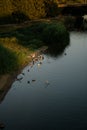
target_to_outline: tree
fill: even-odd
[[[58,15],[58,4],[56,0],[51,0],[47,1],[49,0],[44,0],[45,8],[46,16],[48,17],[52,17]]]
[[[0,3],[0,16],[8,15],[11,14],[12,10],[12,5],[10,0],[1,0]]]
[[[44,17],[45,15],[44,5],[43,0],[24,0],[26,1],[22,0],[22,7],[21,8],[24,13],[29,16],[30,19],[34,19]]]

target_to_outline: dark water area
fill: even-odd
[[[5,125],[5,130],[59,130],[87,130],[87,33],[81,32],[71,32],[70,35],[70,43],[71,44],[66,47],[62,48],[60,52],[59,52],[57,48],[55,52],[54,48],[52,48],[42,55],[44,56],[43,60],[38,61],[32,66],[33,65],[26,66],[23,70],[21,74],[19,74],[17,78],[22,80],[17,80],[13,83],[11,88],[0,105],[0,122],[4,123]]]

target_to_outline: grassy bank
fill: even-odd
[[[27,27],[25,26],[22,27],[17,29],[17,28],[12,30],[12,29],[7,31],[1,31],[0,34],[0,74],[13,72],[17,70],[27,64],[29,61],[30,60],[29,55],[39,48],[45,45],[48,46],[50,46],[50,44],[54,44],[57,45],[57,44],[61,46],[69,41],[69,34],[66,29],[64,25],[62,23],[50,22],[39,22],[32,24],[31,24],[28,26]]]
[[[28,63],[29,61],[30,60],[26,57],[31,53],[31,49],[30,51],[29,49],[22,46],[17,43],[17,39],[15,38],[1,38],[0,41],[1,42],[0,45],[0,74],[3,74],[12,72],[17,70],[21,67]]]

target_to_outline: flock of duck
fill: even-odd
[[[44,55],[42,54],[39,55],[34,54],[30,55],[30,56],[32,60],[29,64],[29,66],[27,70],[27,72],[30,72],[31,68],[37,63],[38,68],[41,66],[44,59]],[[17,76],[16,81],[17,81],[21,82],[25,75],[25,73],[23,72]],[[29,84],[36,81],[36,79],[31,79],[31,81],[29,80],[26,82]],[[47,79],[43,82],[47,85],[51,84],[50,83]],[[65,51],[64,55],[66,56],[67,54]]]
[[[44,61],[44,55],[40,55],[36,57],[34,53],[33,55],[31,55],[32,60],[30,64],[29,65],[29,69],[28,67],[27,72],[30,72],[31,68],[35,65],[36,62],[37,64],[37,65],[39,68],[42,64],[43,59]],[[17,81],[21,82],[25,75],[25,73],[23,71],[20,75],[19,73],[19,76],[16,77],[15,81]],[[1,122],[0,123],[0,129],[4,129],[5,128],[5,124]],[[30,84],[31,82],[35,82],[36,80],[37,79],[32,79],[30,82],[28,79],[27,83]],[[49,85],[49,81],[47,79],[45,82],[46,85]]]
[[[28,67],[27,72],[30,72],[31,68],[37,63],[37,65],[39,68],[42,64],[43,59],[44,61],[44,55],[42,55],[42,54],[37,56],[37,58],[35,54],[32,54],[31,57],[32,60],[30,64],[29,65],[29,69]],[[21,82],[25,75],[25,73],[23,71],[18,77],[17,75],[16,81],[17,81]],[[28,80],[27,83],[30,84],[31,82],[35,82],[37,80],[35,79],[30,80],[32,81]],[[48,85],[50,84],[48,80],[44,81],[45,84]]]

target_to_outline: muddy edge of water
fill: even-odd
[[[26,65],[22,67],[21,66],[19,70],[11,74],[8,74],[0,75],[0,91],[4,90],[3,91],[5,90],[6,92],[6,88],[8,90],[11,86],[18,74],[20,74],[22,69],[26,66],[28,65]],[[48,47],[46,46],[44,46],[40,48],[30,55],[28,57],[30,58],[30,62],[32,62],[32,59],[36,58],[36,57],[42,53],[44,53],[44,51],[46,51]]]

